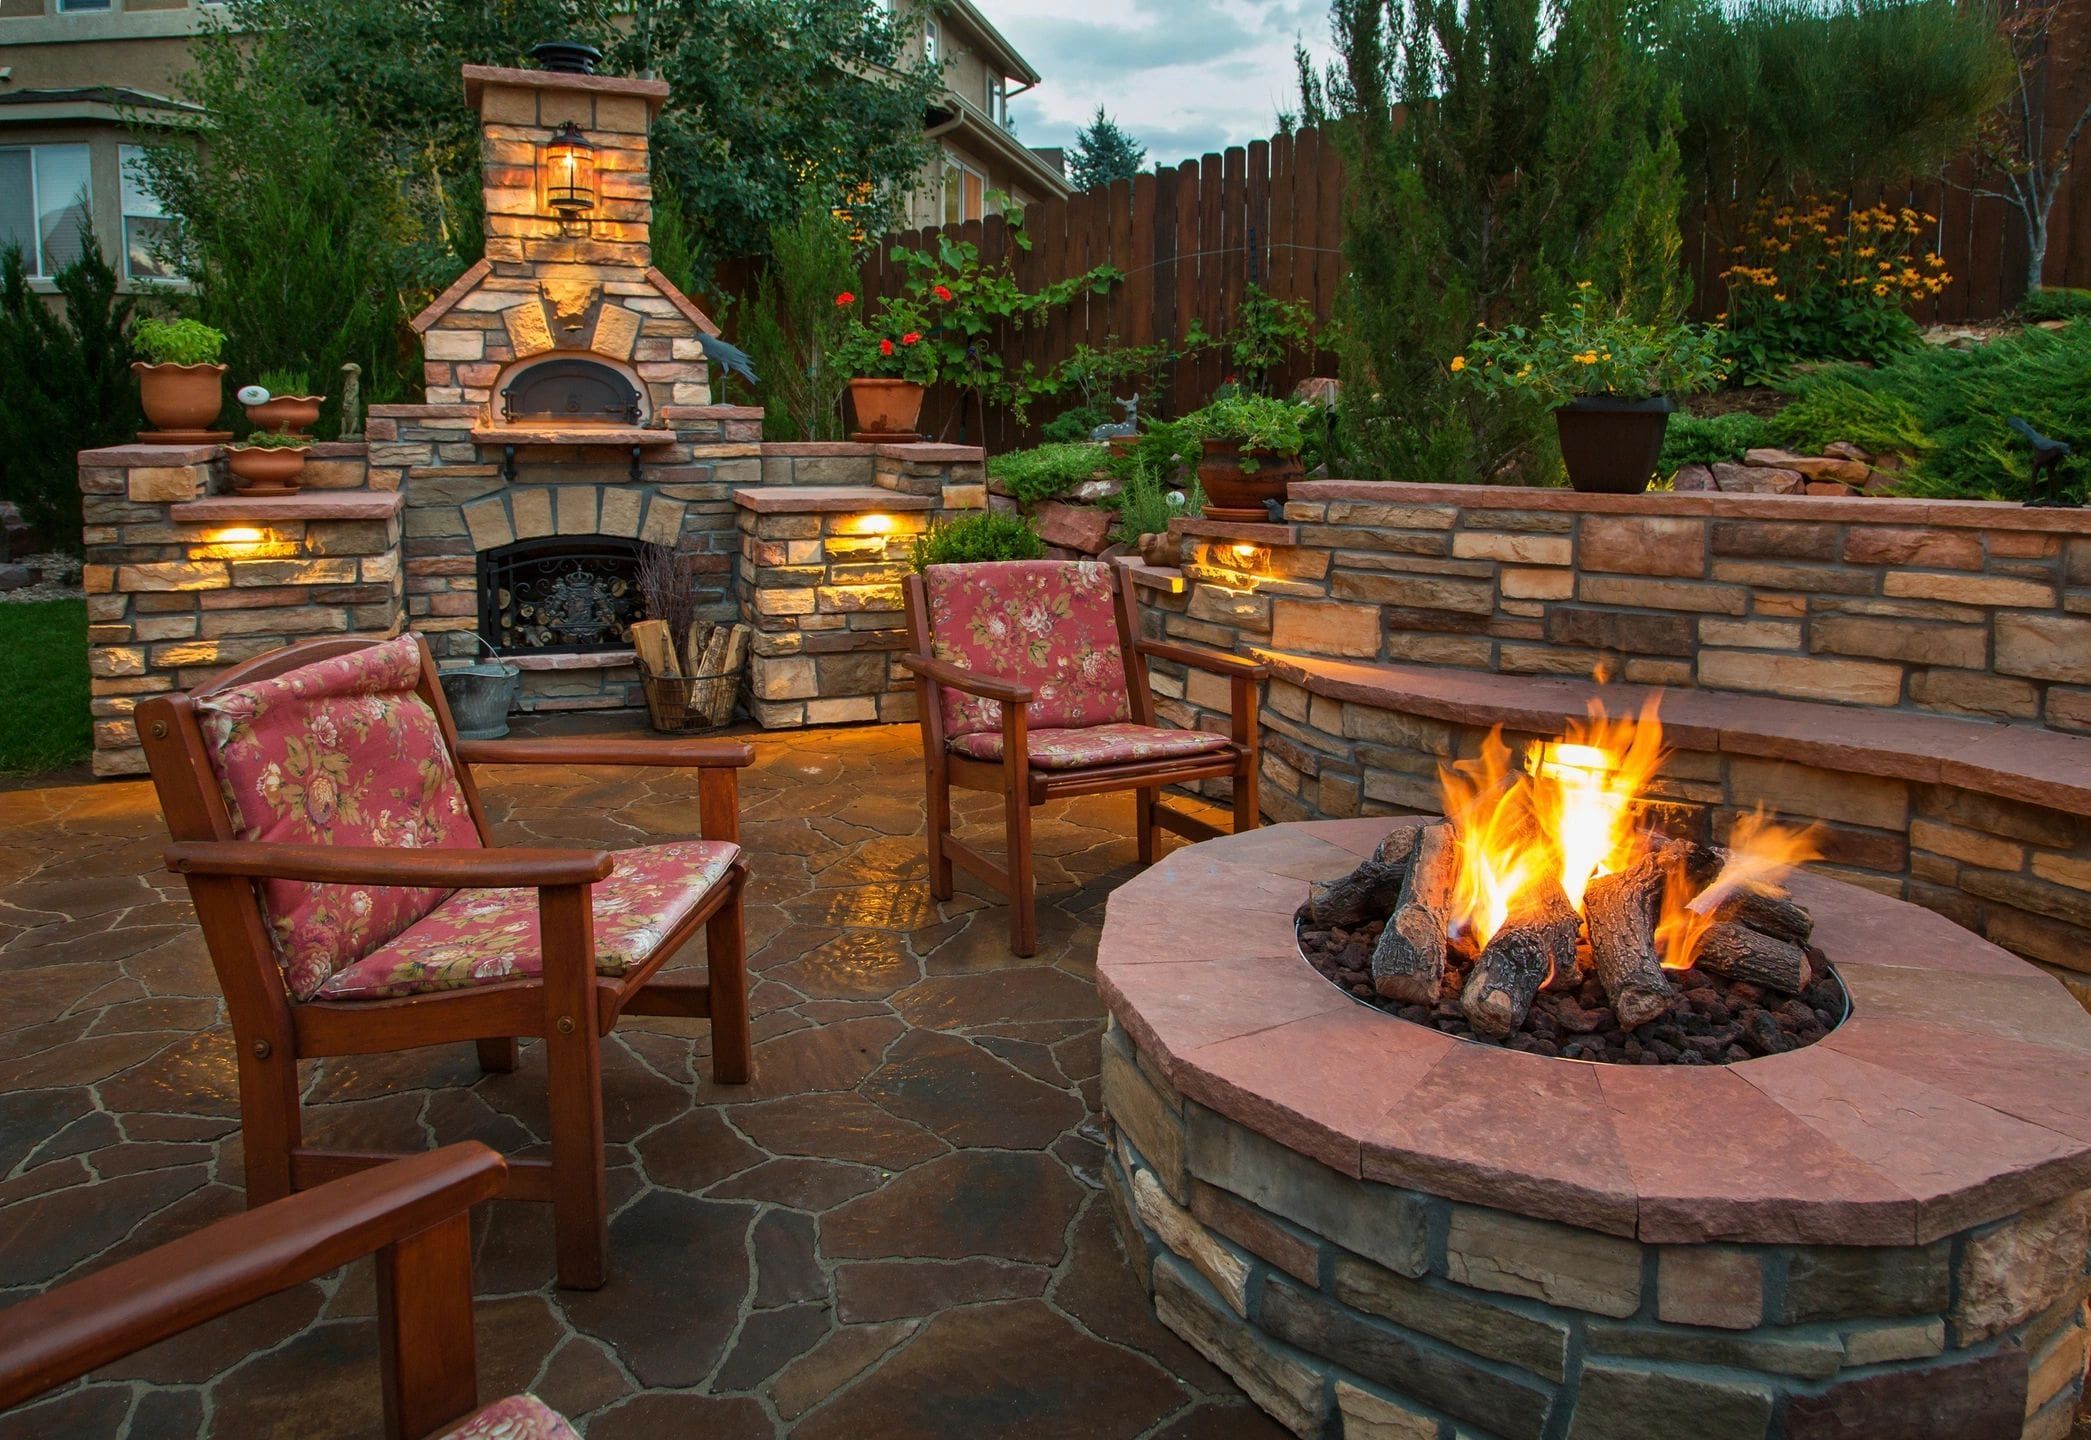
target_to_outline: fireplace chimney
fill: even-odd
[[[549,72],[586,75],[596,74],[596,65],[602,57],[600,51],[594,47],[575,41],[547,41],[534,46],[530,53],[541,69]]]

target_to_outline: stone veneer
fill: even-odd
[[[1649,1069],[1544,1059],[1454,1039],[1361,1006],[1309,970],[1293,943],[1290,916],[1312,879],[1342,873],[1379,843],[1385,820],[1280,826],[1181,850],[1110,897],[1097,970],[1114,1021],[1105,1039],[1101,1093],[1115,1133],[1106,1179],[1134,1263],[1162,1319],[1296,1435],[1416,1440],[1830,1439],[2065,1440],[2085,1366],[2091,1196],[2091,1022],[2027,967],[1926,912],[1808,876],[1798,888],[1854,998],[1854,1017],[1813,1048],[1727,1067]]]

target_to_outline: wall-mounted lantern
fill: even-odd
[[[587,217],[596,204],[596,151],[593,145],[572,121],[565,121],[555,130],[543,153],[542,163],[547,204],[558,218],[563,234],[585,234],[588,227]]]

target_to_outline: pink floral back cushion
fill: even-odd
[[[198,700],[199,721],[237,838],[256,841],[401,849],[478,847],[481,843],[433,711],[413,690],[420,673],[420,651],[413,636],[404,636]],[[437,889],[323,884],[273,880],[262,883],[262,902],[278,957],[294,997],[308,1000],[336,971],[369,953],[433,909],[449,892]]]
[[[933,656],[976,673],[1029,683],[1036,689],[1027,715],[1033,728],[1072,729],[1124,721],[1131,715],[1116,615],[1116,576],[1111,564],[1098,562],[1020,561],[931,566],[924,575]],[[1000,704],[942,687],[943,721],[949,738],[1000,728]]]

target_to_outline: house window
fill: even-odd
[[[923,35],[923,48],[925,60],[933,64],[941,63],[941,39],[940,28],[937,22],[932,19],[925,21]]]
[[[947,153],[944,163],[944,224],[953,225],[984,218],[985,177]]]
[[[119,147],[122,235],[126,274],[131,278],[171,278],[175,272],[155,256],[155,245],[167,234],[169,227],[164,207],[150,189],[144,167],[143,147],[125,145]]]
[[[985,86],[985,108],[990,118],[1005,126],[1008,122],[1008,86],[1006,77],[991,71],[987,74]]]
[[[19,247],[26,271],[34,276],[47,278],[58,273],[79,256],[89,217],[89,147],[80,143],[0,148],[0,247]]]
[[[106,12],[112,8],[112,0],[58,0],[58,13]]]

